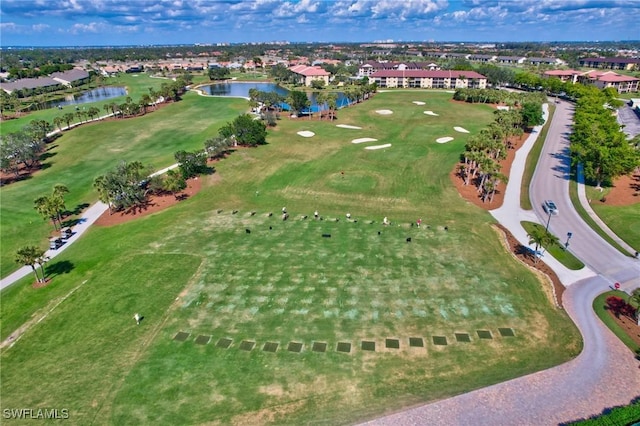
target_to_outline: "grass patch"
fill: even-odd
[[[339,342],[337,345],[337,352],[350,353],[351,351],[351,343],[345,342]]]
[[[387,338],[386,340],[385,338],[385,347],[388,348],[395,349],[399,349],[400,345],[400,343],[398,339],[391,339]]]
[[[216,347],[224,349],[228,349],[231,345],[233,341],[232,339],[226,338],[220,338],[216,344]]]
[[[611,206],[604,203],[595,202],[590,205],[603,222],[618,236],[628,244],[636,251],[640,251],[640,203],[624,206]]]
[[[543,246],[544,249],[563,265],[569,269],[574,270],[581,270],[585,265],[577,258],[562,246],[553,245],[549,247]],[[542,230],[546,227],[536,223],[523,221],[521,224],[528,234],[533,233],[536,228]]]
[[[312,349],[313,352],[326,352],[327,348],[327,343],[323,342],[313,342]]]
[[[610,245],[615,248],[624,255],[628,256],[631,255],[605,232],[600,227],[591,217],[584,208],[580,202],[578,194],[578,184],[575,178],[575,173],[572,173],[572,178],[569,183],[569,195],[574,208],[584,222],[588,224],[592,230],[593,230]]]
[[[361,344],[361,349],[365,351],[375,351],[376,347],[376,343],[373,341],[362,341]]]
[[[609,314],[606,308],[606,299],[611,296],[615,296],[627,300],[630,296],[624,292],[612,290],[602,293],[595,298],[592,305],[594,310],[600,319],[634,354],[640,354],[640,346],[633,341],[624,330],[620,328],[613,318]]]
[[[545,142],[552,119],[556,109],[555,104],[549,102],[548,118],[543,127],[528,155],[525,164],[525,169],[522,177],[520,193],[520,206],[525,210],[531,210],[532,208],[529,192],[530,185]]]
[[[190,333],[184,332],[179,332],[174,336],[174,340],[182,342],[186,341],[186,340],[190,335]]]
[[[434,345],[441,346],[445,346],[448,344],[447,339],[445,336],[432,336],[432,340]]]
[[[471,342],[470,335],[467,333],[455,333],[455,338],[457,342]]]
[[[413,337],[409,338],[409,343],[410,347],[424,347],[424,342],[422,338],[416,337]]]
[[[514,337],[515,335],[514,330],[511,328],[499,328],[498,330],[501,336],[504,337]]]
[[[480,339],[492,339],[493,337],[491,331],[487,330],[477,330],[477,334]]]
[[[287,350],[290,352],[300,353],[302,351],[303,345],[302,343],[296,342],[290,342],[288,345]]]
[[[245,340],[240,343],[239,349],[245,351],[250,351],[254,348],[256,343],[253,341],[247,341]]]
[[[211,336],[207,335],[199,335],[194,341],[194,343],[200,345],[204,345],[208,344],[211,339]]]
[[[279,344],[275,342],[267,342],[263,347],[263,351],[267,352],[274,353],[276,352],[279,346]]]

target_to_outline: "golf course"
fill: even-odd
[[[67,409],[71,424],[351,424],[420,403],[441,399],[557,365],[578,355],[582,346],[579,333],[564,311],[554,306],[546,295],[547,282],[511,256],[489,213],[462,199],[449,179],[468,138],[492,122],[494,106],[452,102],[452,92],[414,90],[378,92],[369,100],[338,111],[336,121],[289,117],[285,114],[268,132],[267,144],[254,148],[237,147],[226,157],[211,163],[212,173],[200,176],[202,190],[165,210],[112,226],[92,226],[81,238],[46,265],[49,285],[34,289],[32,275],[1,291],[0,338],[18,337],[0,351],[2,408]],[[51,143],[42,169],[29,178],[2,187],[0,272],[3,277],[19,267],[14,260],[16,250],[25,243],[45,247],[52,227],[34,210],[33,200],[58,184],[67,185],[66,206],[77,217],[99,198],[92,181],[122,161],[140,161],[156,171],[173,164],[176,150],[198,151],[223,125],[249,109],[247,100],[201,96],[191,90],[181,100],[136,118],[95,121],[64,132]],[[142,76],[123,78],[131,97],[160,82]],[[284,206],[290,218],[280,218]]]

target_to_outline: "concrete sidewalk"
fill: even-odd
[[[519,242],[525,247],[529,247],[529,237],[520,222],[524,221],[533,222],[543,225],[533,211],[520,208],[520,190],[527,158],[540,133],[542,126],[536,126],[521,148],[517,151],[511,167],[509,181],[506,190],[503,204],[500,208],[490,211],[493,217],[510,231]],[[597,275],[592,270],[586,267],[576,271],[567,268],[550,255],[543,256],[543,261],[556,272],[561,282],[566,286],[574,282]],[[548,119],[548,107],[545,103],[543,110],[545,123]]]
[[[55,250],[47,250],[45,254],[47,258],[52,259],[65,250],[74,242],[108,209],[107,205],[101,202],[97,202],[86,210],[81,217],[77,225],[72,228],[72,235],[62,246]],[[34,272],[30,266],[24,266],[6,277],[5,277],[0,280],[0,290],[1,290]]]

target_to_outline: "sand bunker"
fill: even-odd
[[[306,137],[306,138],[315,136],[315,133],[310,131],[300,131],[296,133],[302,137]]]
[[[388,115],[393,114],[393,111],[385,109],[381,110],[376,110],[375,112],[381,115]]]
[[[424,114],[432,116],[438,116],[438,114],[434,113],[436,112],[430,111],[424,111]]]
[[[461,133],[469,133],[469,131],[461,127],[456,126],[455,128],[454,126],[454,130]]]
[[[351,125],[341,124],[337,124],[336,127],[348,129],[358,129],[356,130],[363,129],[360,127]]]
[[[378,145],[374,146],[366,146],[365,149],[370,150],[376,150],[390,147],[393,145],[389,143],[389,144]]]
[[[507,111],[511,110],[509,106],[500,106],[500,105],[496,107],[498,110]]]
[[[419,101],[413,101],[414,104],[419,105],[425,105],[425,102]]]
[[[352,143],[357,144],[369,142],[373,142],[377,141],[377,139],[371,138],[360,138],[352,140]]]
[[[446,143],[451,141],[455,138],[451,137],[441,137],[436,140],[437,143]]]

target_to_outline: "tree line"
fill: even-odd
[[[508,178],[500,170],[500,161],[507,157],[507,151],[512,148],[511,139],[522,135],[525,130],[543,123],[542,108],[536,97],[532,96],[528,99],[524,98],[524,103],[517,108],[510,108],[506,110],[498,110],[494,112],[495,120],[477,134],[470,136],[465,146],[465,150],[461,157],[461,163],[458,167],[458,175],[464,180],[464,185],[475,184],[479,195],[483,202],[492,202],[499,185],[507,182]]]
[[[640,167],[640,135],[629,141],[617,121],[615,113],[622,103],[617,98],[617,92],[613,89],[609,88],[602,90],[591,88],[578,99],[575,110],[573,131],[569,138],[571,143],[570,148],[573,167],[582,164],[585,178],[599,189],[603,185],[610,186],[617,177],[628,174]]]

